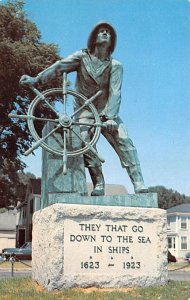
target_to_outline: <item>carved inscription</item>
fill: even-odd
[[[145,223],[143,225],[130,221],[116,221],[118,222],[110,221],[95,220],[91,221],[80,221],[66,220],[65,223],[64,234],[65,238],[64,247],[64,262],[65,274],[96,273],[105,274],[109,274],[109,272],[115,272],[123,274],[127,272],[147,272],[147,268],[156,268],[156,259],[155,261],[155,265],[151,263],[151,266],[148,265],[149,255],[154,255],[156,244],[156,235],[152,233],[154,232],[153,225]]]

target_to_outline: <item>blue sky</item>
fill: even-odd
[[[117,32],[117,46],[113,56],[123,64],[124,70],[122,93],[122,102],[119,114],[127,126],[129,134],[137,148],[145,182],[147,186],[163,185],[190,196],[190,86],[190,2],[186,0],[50,0],[25,0],[25,8],[29,19],[33,20],[41,32],[43,42],[59,44],[60,55],[64,57],[86,46],[86,42],[91,29],[99,20],[106,20],[114,26]],[[126,171],[121,168],[119,160],[107,141],[101,138],[98,144],[98,150],[106,160],[103,166],[105,177],[107,183],[116,183],[125,185],[129,192],[134,192]],[[25,160],[29,166],[26,170],[40,176],[41,162],[40,151],[38,150],[35,156],[31,155]]]

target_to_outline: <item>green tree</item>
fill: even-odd
[[[8,1],[6,5],[0,4],[0,93],[0,110],[1,114],[0,121],[0,207],[7,205],[11,202],[16,203],[17,199],[16,194],[16,185],[19,181],[17,172],[25,167],[21,159],[21,155],[26,151],[31,144],[32,138],[29,132],[25,120],[11,119],[7,116],[11,112],[15,112],[18,114],[26,114],[27,107],[34,95],[29,90],[25,89],[19,85],[19,79],[24,74],[34,76],[52,63],[59,59],[58,48],[55,44],[46,44],[41,41],[41,35],[35,24],[28,19],[24,10],[24,1],[14,0],[16,1]]]
[[[183,203],[189,203],[190,201],[190,197],[185,196],[185,195],[171,189],[167,189],[166,187],[162,186],[157,186],[153,187],[149,187],[149,192],[153,192],[158,194],[158,207],[163,209],[167,209],[177,205],[179,205]]]

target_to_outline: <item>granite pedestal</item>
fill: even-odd
[[[86,204],[75,204],[72,198],[72,204],[59,203],[53,204],[34,214],[33,221],[32,275],[34,280],[44,287],[49,290],[61,290],[66,288],[77,287],[123,288],[125,287],[162,285],[167,282],[167,242],[166,211],[156,208],[155,194],[145,194],[143,195],[127,195],[123,198],[115,196],[116,206],[111,204],[106,197],[98,197],[98,200],[93,197],[86,197]],[[138,198],[144,197],[148,199],[145,203],[150,205],[152,198],[152,207],[144,207],[141,200],[141,207],[133,207]],[[131,203],[131,207],[125,207],[125,203]],[[89,203],[94,201],[97,200],[99,205]]]

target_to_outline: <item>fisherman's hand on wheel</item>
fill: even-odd
[[[104,122],[104,124],[106,128],[108,131],[109,132],[111,133],[117,130],[118,126],[118,124],[113,120],[106,120],[108,121]]]
[[[27,75],[23,75],[20,79],[20,84],[24,86],[34,86],[37,82],[36,77],[32,77]]]

